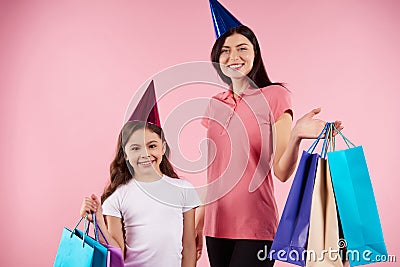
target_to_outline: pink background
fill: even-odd
[[[207,61],[214,38],[208,1],[177,1],[23,1],[1,0],[0,5],[0,46],[1,190],[1,228],[2,234],[0,260],[2,266],[52,266],[63,226],[73,227],[78,218],[81,199],[93,192],[99,195],[107,181],[109,164],[113,156],[117,135],[122,124],[126,108],[135,92],[149,77],[166,68],[180,63],[199,60]],[[250,26],[258,36],[269,73],[273,80],[286,82],[292,91],[296,119],[314,107],[321,106],[323,111],[320,117],[326,120],[342,119],[345,126],[345,134],[357,144],[362,144],[365,149],[389,254],[399,256],[399,176],[397,171],[398,157],[398,107],[400,67],[399,2],[395,0],[285,1],[252,0],[248,1],[221,0],[242,22]],[[276,179],[276,194],[281,212],[292,181],[281,185]],[[194,140],[183,136],[183,151],[189,158],[198,156],[198,150],[188,148]],[[205,131],[193,122],[192,127],[184,130],[188,134],[195,133],[200,142]],[[189,177],[195,183],[202,183],[203,175]],[[198,266],[208,266],[205,254]],[[168,116],[161,107],[162,118]],[[287,266],[279,262],[276,266]],[[384,266],[395,266],[394,262]]]

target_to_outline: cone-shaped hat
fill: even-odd
[[[212,18],[217,39],[227,31],[232,28],[242,25],[229,11],[216,0],[209,0]]]
[[[155,92],[154,81],[151,81],[149,85],[138,104],[129,119],[129,121],[145,121],[156,125],[160,127],[161,127],[156,98]]]

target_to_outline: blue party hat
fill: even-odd
[[[211,12],[215,30],[216,36],[217,39],[227,31],[232,28],[242,25],[229,11],[216,0],[209,0]]]

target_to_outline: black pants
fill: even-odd
[[[266,240],[255,240],[233,239],[215,238],[206,236],[206,241],[207,251],[211,267],[270,267],[274,265],[274,261],[268,258],[268,254],[272,245],[272,241]]]

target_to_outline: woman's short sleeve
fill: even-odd
[[[285,112],[287,112],[293,117],[292,105],[291,98],[291,92],[286,88],[282,86],[276,85],[272,85],[274,86],[269,86],[265,88],[263,88],[263,92],[266,96],[269,101],[270,108],[273,114],[274,119],[275,123]]]
[[[201,118],[201,123],[204,127],[208,128],[209,126],[210,109],[211,100],[210,101],[208,104],[205,112],[202,119]]]
[[[103,213],[103,215],[113,216],[115,217],[122,218],[121,207],[121,198],[119,194],[118,190],[117,190],[106,199],[102,205]]]

